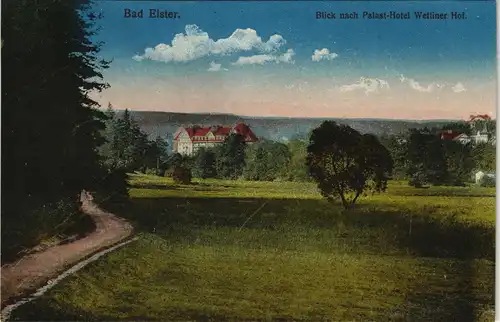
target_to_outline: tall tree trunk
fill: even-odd
[[[362,193],[358,192],[357,192],[355,197],[354,198],[351,203],[351,205],[354,205],[357,199],[360,195]]]

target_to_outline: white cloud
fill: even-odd
[[[212,72],[217,72],[222,70],[226,71],[229,69],[223,68],[220,67],[223,65],[219,64],[218,64],[212,61],[210,64],[210,67],[206,70]]]
[[[269,55],[252,55],[254,56],[240,57],[239,57],[237,61],[232,64],[238,65],[255,64],[260,64],[262,65],[267,62],[271,62],[275,60],[275,56]]]
[[[423,92],[431,92],[435,89],[436,85],[435,83],[432,83],[428,85],[425,87],[421,85],[416,81],[412,79],[409,79],[408,81],[411,88],[418,91]]]
[[[258,64],[263,65],[266,63],[294,63],[293,57],[296,53],[292,49],[288,49],[287,52],[281,55],[275,55],[265,54],[249,56],[245,56],[239,57],[237,61],[232,64],[236,65],[241,65]]]
[[[378,92],[379,89],[388,88],[386,89],[390,88],[388,82],[384,80],[376,78],[371,78],[361,77],[358,82],[348,85],[344,85],[340,87],[340,92],[345,92],[352,91],[360,89],[364,89],[366,94],[374,92]]]
[[[295,54],[295,53],[293,49],[288,49],[286,53],[285,53],[279,57],[279,60],[286,63],[294,63],[293,58],[293,57]]]
[[[452,87],[453,92],[458,93],[466,91],[466,89],[464,85],[460,82],[459,82]]]
[[[183,62],[195,60],[199,58],[211,55],[225,55],[237,52],[255,50],[265,53],[273,53],[287,42],[281,35],[272,35],[265,43],[255,30],[249,28],[245,29],[236,29],[229,37],[216,40],[211,39],[208,34],[195,25],[186,25],[185,29],[185,33],[176,34],[170,44],[161,43],[153,48],[146,48],[143,55],[134,55],[133,60],[140,61],[147,59],[165,62]]]
[[[400,75],[400,81],[403,83],[408,83],[411,88],[417,91],[422,92],[432,92],[437,88],[443,88],[445,85],[433,82],[426,86],[423,86],[418,82],[413,79],[409,78],[407,78],[403,75]]]
[[[318,62],[322,60],[331,60],[336,58],[337,56],[338,58],[338,54],[334,53],[330,53],[330,51],[326,48],[324,48],[320,50],[317,49],[315,50],[313,55],[312,56],[312,61]]]
[[[145,57],[138,55],[136,55],[132,57],[133,59],[139,62],[145,59],[143,58]]]

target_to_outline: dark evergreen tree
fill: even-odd
[[[71,1],[55,0],[21,1],[6,0],[2,2],[2,76],[3,80],[2,95],[2,223],[4,229],[16,234],[6,237],[2,233],[2,255],[13,251],[22,244],[36,243],[36,236],[54,232],[44,231],[44,227],[59,224],[54,221],[52,206],[63,200],[77,206],[77,195],[82,189],[91,190],[102,189],[108,174],[102,165],[97,149],[104,141],[103,136],[105,114],[98,109],[98,103],[91,98],[90,93],[102,90],[108,86],[102,79],[102,70],[108,67],[108,62],[98,57],[101,44],[90,41],[97,30],[96,25],[99,15],[93,12],[89,1]],[[12,240],[11,236],[28,236],[28,240]],[[31,225],[22,225],[24,220]],[[46,226],[35,225],[41,222]]]
[[[131,113],[126,109],[121,117],[116,115],[110,106],[105,114],[109,117],[106,122],[106,127],[105,134],[107,142],[100,150],[107,166],[112,169],[123,169],[128,172],[137,171],[145,172],[148,169],[158,169],[161,164],[166,160],[167,154],[167,142],[158,136],[154,141],[148,140],[148,135],[140,129],[138,123],[133,120]]]
[[[217,173],[219,177],[227,179],[234,179],[238,178],[242,175],[245,164],[245,150],[246,144],[243,137],[237,134],[232,134],[227,137],[225,141],[218,149],[216,165]]]
[[[168,145],[167,141],[158,135],[155,140],[149,142],[147,149],[145,162],[147,168],[152,169],[152,168],[156,169],[157,176],[160,172],[164,174],[164,170],[161,165],[167,160],[168,156],[168,150],[167,152]]]
[[[2,158],[4,194],[3,210],[10,208],[10,201],[17,202],[28,197],[39,197],[44,200],[56,200],[65,195],[74,195],[83,188],[90,189],[97,187],[102,175],[97,148],[103,141],[102,135],[104,114],[97,109],[98,104],[88,96],[91,91],[100,91],[108,85],[102,81],[102,72],[109,64],[98,57],[100,44],[93,44],[89,38],[95,34],[95,22],[98,18],[87,1],[42,0],[38,1],[2,1],[3,18],[2,27],[2,53],[4,81],[2,91]]]

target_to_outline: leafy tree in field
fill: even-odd
[[[368,134],[363,135],[346,125],[339,125],[331,121],[325,121],[317,128],[313,130],[308,148],[307,165],[311,175],[317,183],[323,195],[329,200],[340,199],[345,208],[351,207],[357,200],[359,196],[369,191],[374,192],[386,191],[388,176],[392,170],[392,160],[388,150],[381,144],[375,136]]]
[[[487,172],[494,172],[496,169],[496,147],[490,143],[483,143],[474,146],[471,151],[473,163],[475,169]]]
[[[307,142],[302,140],[292,140],[287,144],[290,155],[290,160],[287,165],[287,166],[283,168],[283,177],[288,180],[293,181],[306,181],[310,180],[308,169],[306,164],[307,152]]]
[[[405,178],[407,171],[406,144],[406,140],[404,136],[400,135],[381,135],[379,139],[380,141],[388,150],[394,163],[392,175],[393,179],[401,179]]]
[[[266,145],[268,163],[267,164],[268,180],[274,180],[278,178],[284,178],[286,174],[286,169],[291,159],[291,153],[287,145],[282,143],[277,142],[273,142]]]
[[[410,185],[420,187],[426,184],[441,185],[463,185],[470,180],[474,168],[477,168],[477,164],[480,157],[482,148],[478,148],[471,144],[464,144],[460,142],[441,138],[440,133],[445,130],[451,130],[461,133],[470,133],[470,126],[466,123],[461,123],[457,122],[446,125],[441,128],[431,130],[426,128],[421,130],[413,129],[409,131],[408,140],[406,146],[406,161],[407,165],[406,170],[407,174],[410,179]]]
[[[195,175],[203,179],[210,178],[214,178],[217,176],[216,167],[216,155],[214,151],[210,149],[201,148],[197,153],[195,161],[195,165],[194,169],[195,171]]]
[[[472,151],[471,144],[463,144],[459,142],[448,140],[442,141],[445,156],[447,177],[446,184],[457,186],[465,185],[466,182],[470,180],[474,165],[474,160],[472,156]]]
[[[218,176],[225,179],[234,179],[238,178],[242,175],[245,164],[245,152],[246,144],[243,137],[237,134],[230,134],[226,139],[224,143],[218,148],[217,155],[216,167]]]
[[[246,165],[244,171],[244,177],[249,180],[271,181],[286,175],[285,169],[290,161],[291,155],[287,145],[282,143],[265,140],[247,147],[246,154]]]
[[[410,185],[419,187],[429,183],[438,185],[445,183],[448,176],[446,162],[446,158],[442,139],[433,131],[427,128],[422,129],[410,129],[406,144],[407,174],[410,179]]]
[[[168,158],[168,144],[166,140],[159,136],[158,135],[154,141],[149,141],[148,143],[145,160],[145,167],[150,169],[155,168],[157,175],[160,171],[161,166]]]
[[[164,174],[168,176],[172,176],[175,169],[181,167],[185,169],[189,169],[190,171],[192,170],[194,161],[192,157],[184,156],[178,153],[174,153],[167,158],[165,162],[161,165],[161,169]]]
[[[266,180],[267,176],[266,161],[267,163],[267,154],[261,142],[247,147],[246,152],[246,156],[245,166],[243,174],[246,180],[256,180],[254,181],[262,180]]]
[[[496,132],[496,120],[488,119],[476,119],[470,123],[472,135],[477,133],[477,131],[486,131],[490,136],[492,135],[494,136]]]
[[[446,151],[444,145],[445,140],[442,140],[435,132],[431,132],[431,135],[427,136],[426,139],[427,147],[426,145],[427,170],[429,175],[428,179],[430,184],[436,185],[440,185],[444,184],[448,181],[449,177],[448,168],[447,169]]]

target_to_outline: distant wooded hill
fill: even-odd
[[[362,133],[371,133],[376,135],[387,134],[396,134],[401,133],[410,128],[417,128],[441,126],[453,121],[448,120],[433,120],[423,121],[401,120],[377,119],[352,119],[330,118],[297,118],[275,117],[255,117],[241,116],[230,114],[199,114],[164,112],[153,112],[131,111],[132,118],[139,123],[141,129],[153,137],[159,135],[166,138],[171,146],[172,137],[175,132],[180,126],[199,125],[205,126],[212,125],[231,125],[238,121],[242,121],[249,125],[258,137],[279,141],[285,141],[296,138],[306,138],[309,132],[320,124],[323,120],[332,120],[342,124],[346,124]],[[117,111],[118,116],[123,111]]]

